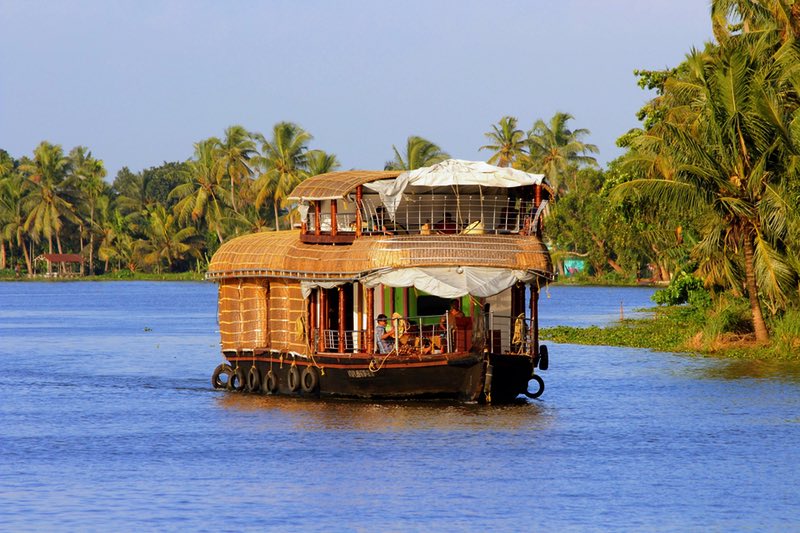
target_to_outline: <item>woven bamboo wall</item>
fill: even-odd
[[[275,279],[270,281],[269,314],[269,347],[274,350],[287,350],[302,353],[307,352],[305,337],[298,334],[298,320],[303,320],[305,313],[305,301],[302,295],[299,282],[287,280]]]
[[[219,293],[219,323],[223,350],[228,349],[253,349],[264,347],[266,343],[266,318],[267,314],[266,287],[264,280],[254,279],[243,279],[241,280],[230,280],[220,284]]]

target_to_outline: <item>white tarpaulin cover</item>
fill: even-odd
[[[368,287],[372,287],[382,284],[393,287],[408,287],[413,286],[419,290],[443,298],[455,298],[470,294],[477,297],[488,297],[499,293],[507,289],[518,281],[527,282],[535,276],[525,271],[482,267],[432,267],[430,268],[405,268],[382,273],[377,273],[366,278],[363,283]]]
[[[403,193],[408,186],[424,186],[429,187],[452,186],[476,186],[510,188],[531,185],[542,184],[544,180],[544,174],[533,174],[507,167],[497,167],[484,162],[450,159],[434,165],[405,172],[392,180],[384,180],[365,184],[364,187],[378,192],[390,216],[394,221],[394,214],[400,202]]]

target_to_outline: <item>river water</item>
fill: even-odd
[[[729,362],[636,349],[551,345],[546,393],[539,399],[502,407],[430,402],[317,401],[232,394],[211,390],[209,376],[220,360],[215,314],[216,286],[206,283],[92,282],[34,283],[0,283],[0,354],[5,370],[0,376],[0,531],[196,530],[261,531],[385,531],[796,530],[800,529],[800,494],[796,488],[800,458],[800,370],[793,366]],[[602,325],[649,304],[649,288],[553,287],[541,300],[542,325]]]

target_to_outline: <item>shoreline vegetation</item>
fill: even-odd
[[[624,323],[600,331],[550,331],[558,339],[592,338],[599,343],[623,343],[661,349],[741,356],[789,358],[800,351],[800,6],[779,0],[711,0],[710,21],[715,39],[689,52],[675,68],[635,71],[639,86],[655,95],[636,113],[641,125],[621,135],[617,142],[625,153],[602,168],[594,157],[598,147],[586,141],[591,132],[583,128],[570,129],[571,114],[558,111],[547,121],[538,119],[526,130],[513,115],[502,116],[484,135],[488,163],[545,175],[555,194],[545,216],[545,240],[562,281],[577,284],[636,285],[642,281],[669,286],[658,292],[655,302],[663,307],[648,324]],[[338,169],[337,155],[310,146],[313,136],[294,122],[278,122],[265,135],[233,124],[221,136],[197,141],[192,158],[134,172],[124,167],[109,184],[104,164],[82,145],[67,152],[59,145],[43,140],[30,155],[13,155],[0,148],[0,280],[46,275],[82,279],[201,279],[210,258],[222,243],[243,234],[292,228],[300,224],[297,206],[286,200],[291,191],[306,178]],[[412,134],[403,145],[391,147],[385,170],[413,170],[451,158],[438,144]]]

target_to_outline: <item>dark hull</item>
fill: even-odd
[[[261,354],[248,356],[227,357],[233,371],[239,369],[243,383],[233,380],[234,388],[257,393],[358,398],[369,399],[403,399],[426,398],[454,399],[467,402],[488,400],[494,403],[509,402],[525,392],[533,371],[532,361],[528,356],[488,354],[465,354],[457,356],[397,357],[371,356],[356,354],[337,355],[317,354],[313,359],[289,354]],[[307,373],[316,373],[316,385],[312,388],[298,386],[297,377]],[[260,387],[248,387],[248,377],[254,365],[258,371]],[[269,372],[273,373],[273,388],[271,392],[265,384]],[[295,372],[293,380],[290,372]]]

